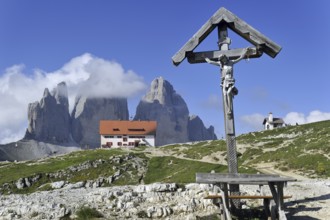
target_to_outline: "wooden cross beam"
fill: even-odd
[[[187,53],[187,58],[189,63],[193,64],[198,63],[202,63],[206,62],[204,58],[209,58],[209,59],[214,61],[218,61],[218,58],[223,54],[227,56],[230,60],[236,59],[242,55],[244,49],[232,49],[230,50],[221,50],[213,51],[195,52],[191,52]],[[263,53],[262,51],[255,47],[251,47],[249,53],[243,58],[259,58]]]

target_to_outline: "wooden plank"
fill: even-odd
[[[243,52],[243,49],[233,49],[229,50],[222,50],[214,51],[194,52],[189,52],[187,55],[188,62],[192,64],[199,63],[206,63],[205,58],[208,58],[215,61],[218,61],[218,59],[222,54],[226,55],[229,59],[236,59],[240,57]],[[261,56],[262,56],[262,51],[258,51],[257,48],[253,47],[252,47],[249,55],[244,57],[244,59],[251,58],[257,58]]]
[[[259,195],[228,195],[228,198],[231,199],[273,199],[273,196],[271,195],[265,195],[267,196]],[[209,195],[205,197],[203,198],[205,199],[215,199],[222,198],[222,195]],[[287,195],[282,197],[284,198],[282,199],[287,199],[292,198],[292,195]]]
[[[196,176],[200,176],[204,177],[205,176],[209,176],[209,174],[211,174],[211,176],[215,176],[223,178],[229,178],[242,177],[246,178],[263,177],[280,177],[280,175],[274,174],[250,174],[240,173],[234,174],[230,173],[196,173]]]
[[[273,58],[275,58],[277,54],[281,51],[281,46],[280,46],[267,37],[247,23],[243,20],[239,18],[234,14],[226,9],[225,8],[226,11],[224,20],[226,20],[228,27],[243,38],[251,43],[256,46],[258,45],[262,47],[263,51],[268,55]]]
[[[210,184],[218,183],[239,184],[258,184],[263,185],[272,182],[280,182],[295,181],[297,180],[289,177],[281,177],[277,175],[262,175],[258,174],[254,175],[252,174],[228,174],[206,173],[196,173],[196,182],[199,183],[212,183]]]

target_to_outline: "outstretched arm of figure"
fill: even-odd
[[[218,61],[213,61],[206,57],[205,56],[205,61],[210,64],[216,65],[217,66],[221,66],[221,65],[220,61],[216,62]]]
[[[249,47],[245,48],[244,48],[243,52],[240,57],[234,60],[231,61],[234,63],[234,64],[240,61],[241,60],[249,53],[250,49]]]

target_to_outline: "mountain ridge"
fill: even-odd
[[[73,109],[71,113],[69,111],[68,90],[65,82],[61,82],[51,91],[46,87],[41,100],[28,104],[28,126],[24,137],[19,144],[20,148],[26,146],[29,150],[31,145],[24,141],[28,140],[35,141],[29,143],[45,143],[60,146],[75,146],[72,150],[83,148],[96,148],[100,147],[99,120],[129,120],[129,115],[127,98],[103,97],[92,97],[78,94],[75,101]],[[184,100],[174,89],[172,85],[160,76],[151,82],[151,89],[142,99],[136,109],[135,120],[156,120],[158,124],[156,139],[156,146],[173,143],[183,143],[187,141],[191,141],[211,139],[216,139],[213,126],[206,129],[200,117],[198,123],[190,123],[190,119],[196,119],[189,116],[189,110]],[[30,154],[26,151],[27,156],[16,154],[16,159],[14,155],[19,152],[13,148],[8,147],[16,144],[10,143],[3,146],[4,150],[0,150],[2,160],[13,160],[36,159],[42,156],[50,156],[44,154],[45,151]],[[144,104],[145,108],[140,109]],[[143,112],[144,116],[139,117]],[[63,152],[61,149],[56,152]],[[193,133],[194,138],[191,138]]]

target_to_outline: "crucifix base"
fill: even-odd
[[[237,157],[236,144],[235,137],[234,133],[232,134],[228,134],[226,135],[227,149],[227,156],[228,170],[230,174],[237,174],[238,172],[238,166]],[[240,195],[239,185],[237,184],[231,184],[229,185],[230,195]],[[236,210],[239,210],[241,205],[239,199],[234,199],[229,202],[231,202],[232,212],[236,213]]]

